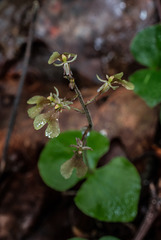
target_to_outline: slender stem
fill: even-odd
[[[85,103],[82,95],[78,87],[75,82],[75,80],[72,75],[72,72],[70,68],[70,64],[68,64],[68,75],[64,75],[66,76],[64,77],[68,79],[70,83],[69,86],[73,91],[73,88],[75,92],[78,97],[80,104],[81,104],[85,114],[88,122],[88,131],[87,133],[92,130],[93,126],[92,119],[89,111],[87,105],[86,107],[86,103]]]
[[[84,110],[76,108],[71,106],[70,108],[80,113],[84,114]]]
[[[90,113],[85,103],[81,93],[76,84],[74,85],[74,89],[76,93],[78,96],[78,98],[81,104],[85,114],[88,121],[88,130],[91,131],[93,127],[93,125]]]
[[[68,79],[70,82],[70,78],[72,78],[73,83],[74,81],[74,86],[73,88],[75,92],[78,97],[80,103],[83,109],[84,113],[86,116],[88,122],[88,126],[85,130],[82,136],[81,141],[82,141],[84,146],[86,145],[88,133],[92,130],[93,126],[93,124],[91,116],[87,106],[86,107],[86,103],[85,103],[82,95],[78,87],[75,82],[75,79],[71,76],[70,75]],[[89,163],[87,157],[87,152],[85,149],[84,154],[84,159],[90,173],[92,170],[90,168]]]
[[[93,126],[92,119],[89,111],[88,108],[85,103],[81,93],[76,84],[74,85],[74,89],[76,93],[78,96],[78,98],[81,104],[85,114],[88,121],[88,126],[84,132],[81,140],[82,140],[84,146],[86,145],[87,137],[88,133],[92,130]],[[88,168],[88,169],[90,173],[92,171],[89,164],[87,157],[87,152],[86,149],[84,152],[84,156],[85,162]]]
[[[97,97],[101,95],[100,91],[98,94],[84,104],[86,104],[86,106],[90,104],[95,101]]]
[[[75,101],[78,97],[78,95],[74,96],[71,100],[70,98],[70,101]]]
[[[81,140],[83,142],[83,146],[86,146],[87,139],[88,133],[92,130],[93,126],[93,124],[91,116],[87,106],[79,89],[75,82],[75,80],[72,76],[72,71],[70,69],[70,65],[68,65],[69,71],[69,75],[64,77],[69,80],[70,83],[69,86],[72,90],[74,90],[76,94],[76,96],[78,96],[79,101],[83,109],[84,113],[86,116],[88,123],[88,125],[83,134]],[[93,171],[90,168],[89,163],[87,158],[87,154],[85,149],[84,154],[84,156],[85,162],[90,172]]]
[[[21,75],[19,84],[16,97],[14,103],[12,111],[11,116],[9,123],[8,131],[6,137],[4,148],[2,156],[2,160],[0,166],[0,171],[3,172],[5,168],[7,155],[10,139],[13,129],[15,122],[17,111],[18,106],[20,101],[22,91],[25,80],[26,75],[28,67],[30,56],[32,43],[34,32],[34,25],[35,21],[39,6],[39,2],[36,0],[32,2],[34,3],[33,4],[31,12],[32,16],[31,23],[29,28],[29,32],[28,37],[26,49],[24,58],[22,75]]]

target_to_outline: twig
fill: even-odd
[[[152,196],[151,201],[149,207],[149,208],[141,226],[133,240],[142,240],[145,236],[149,230],[154,221],[161,212],[161,203],[160,194],[157,195],[156,190],[156,189],[153,183],[150,184],[151,198]]]
[[[161,23],[161,1],[160,0],[156,0],[157,2],[157,7],[158,13],[160,20]]]
[[[2,156],[2,159],[0,163],[0,172],[3,172],[6,166],[6,162],[8,149],[11,136],[15,122],[17,111],[18,106],[20,101],[21,96],[23,87],[25,80],[29,62],[31,52],[31,48],[33,39],[35,22],[37,14],[39,7],[39,2],[36,0],[34,2],[33,0],[33,5],[31,11],[31,22],[30,24],[28,37],[26,49],[24,58],[22,74],[20,78],[20,80],[18,88],[16,97],[14,103],[9,123],[8,131],[6,137],[4,148]]]

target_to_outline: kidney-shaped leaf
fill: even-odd
[[[126,159],[122,157],[117,157],[112,160],[109,164],[96,170],[95,171],[80,188],[75,198],[75,202],[78,208],[86,214],[97,219],[102,221],[119,222],[126,222],[130,221],[134,219],[137,213],[137,207],[139,198],[140,190],[140,178],[138,173],[134,166]]]
[[[96,167],[99,160],[108,150],[109,148],[109,141],[106,136],[103,135],[98,132],[94,131],[92,131],[88,137],[87,140],[87,146],[91,147],[94,150],[88,150],[87,153],[88,163],[91,169],[94,169]]]
[[[152,26],[146,28],[137,34],[133,40],[131,46],[131,51],[138,62],[146,66],[151,67],[160,68],[161,66],[161,25],[159,24]]]
[[[136,71],[135,73],[130,76],[130,81],[134,83],[135,87],[134,91],[141,97],[143,98],[150,107],[154,107],[156,105],[161,102],[161,70],[155,71],[156,70],[144,69],[142,70]]]

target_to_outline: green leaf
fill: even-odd
[[[160,24],[156,24],[158,25],[151,26],[143,30],[136,35],[132,42],[131,47],[131,51],[137,61],[142,64],[149,67],[156,68],[158,67],[159,69],[161,66],[161,26]]]
[[[154,107],[156,105],[161,102],[161,70],[155,71],[156,70],[144,69],[142,70],[136,71],[135,73],[130,76],[130,80],[135,86],[134,92],[143,98],[150,107]]]
[[[102,237],[98,240],[120,240],[118,238],[111,236],[105,236],[103,237]]]
[[[83,212],[89,216],[97,219],[102,221],[117,222],[127,222],[132,221],[135,217],[137,213],[137,209],[140,191],[141,186],[140,183],[140,178],[138,173],[134,166],[126,159],[123,157],[118,157],[111,160],[109,164],[96,170],[93,174],[89,176],[86,182],[85,181],[79,190],[75,198],[75,202],[78,208]]]
[[[109,149],[109,145],[110,145],[109,141],[106,136],[105,136],[98,132],[94,131],[92,131],[88,137],[87,140],[87,146],[91,147],[93,150],[94,151],[88,150],[87,151],[87,156],[89,165],[91,169],[97,168],[96,167],[99,160]]]
[[[42,178],[45,183],[50,187],[56,190],[60,191],[64,191],[74,186],[80,179],[77,177],[75,171],[70,178],[66,180],[61,174],[60,172],[60,168],[62,164],[73,156],[73,148],[70,147],[70,144],[76,144],[76,137],[80,138],[81,136],[81,132],[79,131],[69,131],[61,133],[57,138],[55,138],[50,140],[45,147],[41,153],[38,164],[39,171]]]

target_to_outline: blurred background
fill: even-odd
[[[48,96],[55,86],[59,89],[61,96],[70,96],[68,85],[63,77],[63,70],[47,64],[49,58],[53,51],[77,53],[79,58],[72,64],[72,70],[77,82],[86,100],[94,96],[99,85],[95,75],[97,74],[104,79],[105,74],[111,75],[120,72],[124,72],[125,80],[136,70],[142,67],[134,59],[130,51],[130,44],[136,33],[149,26],[159,22],[157,1],[151,0],[98,0],[41,0],[35,21],[35,27],[32,44],[32,49],[22,94],[12,135],[9,144],[5,170],[1,173],[0,182],[0,240],[65,240],[73,236],[84,237],[91,239],[97,239],[103,235],[115,235],[116,231],[121,240],[132,239],[146,211],[148,204],[148,199],[145,186],[138,217],[134,223],[129,224],[120,224],[102,223],[85,216],[76,209],[72,200],[72,196],[63,194],[52,190],[43,183],[38,173],[37,164],[39,155],[44,145],[48,140],[44,135],[44,130],[36,132],[33,128],[32,121],[27,114],[27,100],[35,95],[41,95]],[[127,157],[134,162],[141,174],[145,173],[146,164],[152,161],[156,163],[158,159],[152,159],[151,154],[147,155],[158,136],[158,108],[150,108],[137,96],[132,92],[121,88],[115,92],[111,92],[100,98],[90,108],[94,122],[95,130],[104,130],[111,141],[111,150],[102,160],[102,164],[106,163],[114,156],[122,155]],[[23,64],[32,16],[31,10],[33,1],[16,0],[12,1],[6,0],[0,0],[0,112],[0,153],[2,157],[12,109],[17,92],[19,81],[23,71]],[[86,124],[86,119],[78,113],[63,112],[61,116],[61,130],[74,129],[79,129]],[[146,239],[160,240],[160,231],[161,221],[157,220]],[[155,169],[159,166],[154,163],[154,169],[149,178],[155,179]]]

